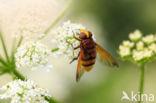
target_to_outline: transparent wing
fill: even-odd
[[[96,43],[96,50],[99,56],[101,61],[108,66],[113,67],[118,67],[118,65],[115,59],[105,50],[99,45]]]
[[[79,56],[77,68],[76,77],[76,81],[78,82],[84,73],[85,71],[82,65],[81,58],[80,60],[82,51],[80,51],[80,55]]]

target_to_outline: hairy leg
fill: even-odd
[[[73,44],[66,40],[66,42],[70,44],[75,51],[76,49],[80,48],[80,45],[79,45],[76,47],[73,46]]]
[[[80,45],[76,47],[74,47],[72,43],[71,43],[66,40],[66,42],[70,44],[72,46],[73,50],[75,50],[81,47],[80,46]],[[73,59],[70,63],[70,64],[79,58],[80,52],[79,52],[78,56],[74,58]],[[73,32],[73,36],[76,40],[81,41],[80,39],[76,37],[74,33]]]
[[[74,58],[73,59],[70,63],[70,64],[76,60],[77,60],[80,54],[80,51],[78,55],[78,56]],[[73,49],[75,50],[81,47],[80,46],[80,45],[76,47],[73,47],[73,45],[71,43]]]
[[[73,36],[76,40],[80,41],[82,40],[76,37],[74,32],[73,31]]]
[[[79,58],[80,52],[79,52],[78,56],[74,58],[73,59],[70,63],[70,64]]]

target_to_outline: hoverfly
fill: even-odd
[[[100,58],[102,62],[109,66],[114,67],[118,67],[118,65],[115,59],[106,51],[99,45],[96,43],[94,41],[92,37],[92,33],[89,31],[84,30],[80,30],[79,37],[79,38],[74,35],[76,34],[73,34],[73,36],[76,40],[80,41],[80,45],[76,47],[73,47],[72,43],[71,45],[73,48],[75,50],[79,48],[80,48],[80,51],[77,57],[73,59],[70,63],[71,63],[76,60],[78,59],[78,62],[76,76],[76,81],[78,82],[83,74],[85,70],[86,72],[90,71],[93,67],[95,63],[97,54],[98,53]]]

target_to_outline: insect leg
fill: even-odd
[[[79,46],[75,47],[72,46],[73,49],[75,50],[79,48],[80,48],[80,44]]]
[[[73,31],[73,36],[76,40],[80,41],[82,40],[76,37],[74,32]]]
[[[74,34],[74,38],[79,41],[81,41],[81,39],[77,38]]]
[[[74,47],[72,43],[70,43],[67,39],[66,42],[70,44],[72,46],[73,50],[77,50],[76,49],[80,48],[80,45],[79,45],[76,47]],[[70,64],[76,60],[77,60],[80,54],[80,52],[77,57],[73,58],[73,59],[70,63]],[[78,39],[78,38],[77,37],[77,39]],[[74,54],[73,55],[74,57]],[[73,51],[73,52],[74,52],[74,51]]]
[[[79,52],[78,56],[74,58],[73,59],[70,63],[70,64],[79,58],[80,52]]]
[[[66,42],[70,44],[75,51],[77,49],[80,48],[80,45],[76,47],[73,46],[73,44],[66,40]]]

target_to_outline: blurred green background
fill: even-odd
[[[61,24],[67,20],[70,20],[75,23],[79,23],[85,25],[88,29],[94,33],[97,42],[109,52],[116,58],[119,64],[119,68],[109,68],[97,61],[93,70],[83,76],[80,82],[76,84],[75,77],[75,73],[77,64],[75,61],[72,65],[62,57],[58,58],[52,58],[52,64],[54,64],[54,68],[48,73],[42,70],[31,71],[29,70],[20,70],[20,72],[26,76],[26,77],[35,81],[42,87],[49,89],[53,97],[61,103],[137,103],[130,101],[121,101],[122,93],[125,90],[129,96],[132,90],[134,93],[138,93],[139,82],[140,78],[140,71],[137,65],[127,61],[122,61],[117,54],[117,50],[120,43],[124,40],[128,39],[128,34],[136,29],[140,29],[144,35],[152,33],[156,33],[156,0],[73,0],[73,4],[68,12],[57,26],[61,25]],[[155,61],[146,65],[145,78],[145,84],[144,93],[156,95],[156,80],[155,82],[156,74],[156,63]],[[0,85],[1,86],[10,81],[11,81],[11,76],[5,75],[1,76]],[[62,0],[61,2],[58,0],[60,2],[60,6],[63,8],[62,4],[66,5],[67,0]],[[57,14],[59,10],[53,10],[56,12],[53,12],[52,17],[59,14]],[[0,103],[7,103],[4,99]],[[50,9],[48,12],[50,16]],[[31,21],[36,21],[36,18],[33,20]],[[152,103],[156,103],[156,99],[155,102],[151,102]],[[150,103],[150,102],[143,102],[146,103]],[[52,22],[49,20],[50,24]],[[55,20],[54,18],[51,19]],[[51,46],[51,44],[48,45]]]
[[[71,11],[66,18],[70,18],[74,21],[78,21],[78,20],[88,27],[94,30],[95,38],[97,34],[101,37],[96,41],[98,42],[102,41],[101,45],[114,56],[115,56],[119,63],[120,68],[116,69],[108,69],[102,65],[98,64],[95,67],[96,70],[93,70],[96,75],[87,78],[94,80],[92,81],[97,81],[96,84],[89,84],[84,82],[76,84],[72,86],[72,92],[70,96],[66,99],[65,103],[123,103],[133,103],[126,101],[121,101],[122,91],[126,91],[130,96],[131,90],[137,93],[139,85],[140,73],[138,66],[129,62],[125,61],[121,61],[119,57],[116,52],[118,48],[120,43],[124,40],[128,39],[128,34],[136,29],[140,29],[144,35],[152,33],[156,33],[156,1],[154,0],[75,0]],[[155,82],[156,74],[156,62],[153,62],[146,65],[145,80],[145,93],[149,94],[151,93],[156,95],[156,80]],[[90,22],[94,22],[95,24],[90,25],[89,21]],[[149,101],[145,103],[150,103]],[[152,103],[156,103],[156,100],[155,102]],[[99,26],[96,25],[101,25]]]

